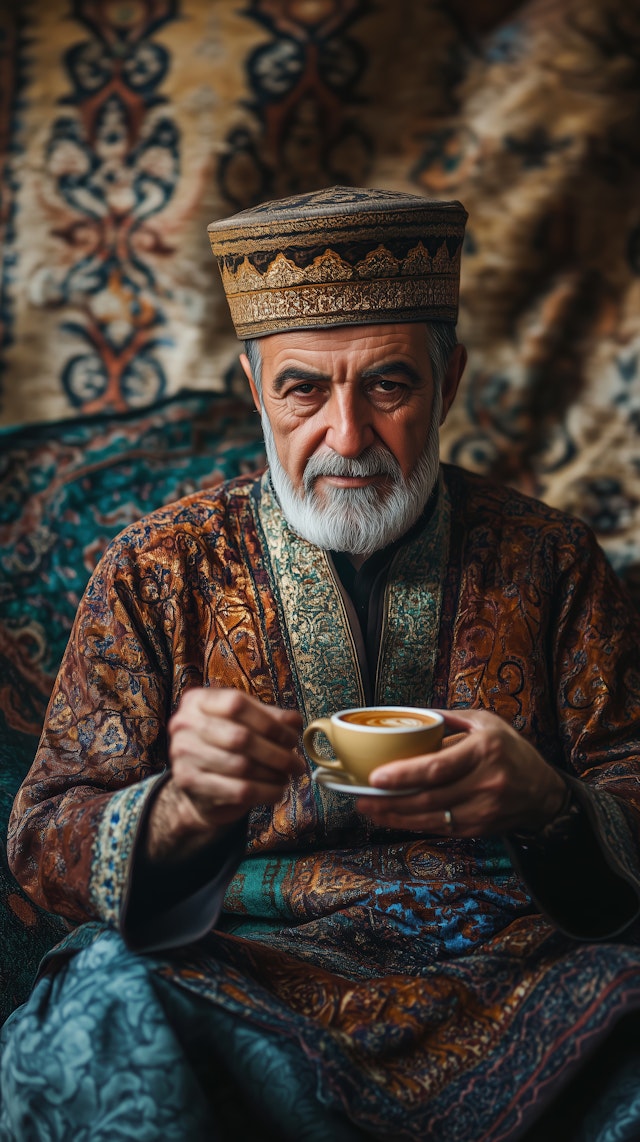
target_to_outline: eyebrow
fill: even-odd
[[[410,381],[412,385],[417,386],[422,383],[422,378],[416,369],[404,361],[398,360],[372,367],[361,374],[362,379],[369,380],[375,378],[383,378],[401,375]]]
[[[412,385],[417,386],[422,382],[421,376],[414,368],[404,361],[394,361],[374,366],[364,371],[361,375],[361,379],[366,380],[396,376],[404,376]],[[287,366],[276,375],[273,382],[274,393],[279,394],[288,382],[307,383],[328,382],[332,379],[330,375],[297,366]]]
[[[286,384],[290,381],[295,381],[298,383],[304,383],[331,382],[331,376],[297,366],[288,366],[279,372],[275,377],[273,381],[273,389],[276,394],[280,393]]]

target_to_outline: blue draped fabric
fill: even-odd
[[[154,971],[156,960],[129,952],[117,932],[107,930],[53,974],[41,977],[28,1002],[12,1014],[0,1034],[1,1068],[0,1139],[4,1142],[83,1142],[126,1142],[236,1142],[254,1137],[267,1142],[358,1142],[364,1135],[317,1101],[315,1074],[305,1056],[284,1039],[273,1037],[160,978]],[[86,926],[90,937],[97,926]]]
[[[285,1038],[234,1016],[161,976],[162,960],[129,952],[117,932],[87,924],[84,947],[74,955],[60,954],[58,970],[41,978],[28,1001],[11,1016],[0,1033],[1,1069],[0,1142],[115,1142],[179,1142],[239,1142],[255,1138],[265,1142],[358,1142],[366,1136],[322,1102],[313,1067],[306,1055]],[[609,1068],[600,1084],[596,1083],[588,1114],[581,1123],[578,1116],[563,1142],[636,1142],[640,1135],[640,1045],[625,1045],[624,1061]],[[457,1142],[477,1142],[459,1134],[452,1114],[450,1137]],[[543,1137],[535,1131],[525,1139]]]

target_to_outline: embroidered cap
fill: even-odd
[[[459,202],[436,202],[405,193],[339,186],[269,202],[208,225],[211,247],[218,264],[236,332],[240,339],[257,338],[276,332],[342,325],[440,320],[456,323],[458,308],[460,256],[467,213]]]

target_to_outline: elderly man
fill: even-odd
[[[34,900],[77,925],[46,962],[31,999],[4,1027],[2,1139],[389,1139],[473,1142],[524,1139],[637,1139],[640,1135],[640,1070],[633,1026],[640,999],[640,957],[633,936],[638,910],[640,626],[593,538],[577,520],[438,462],[438,430],[455,396],[466,355],[455,339],[459,260],[466,214],[460,205],[382,192],[337,188],[261,206],[209,228],[236,328],[247,344],[242,360],[264,428],[269,470],[170,505],[129,528],[112,544],[86,591],[52,698],[37,759],[16,800],[9,839],[12,868]],[[375,770],[366,796],[330,787],[299,749],[301,727],[321,714],[371,703],[441,708],[449,734],[441,753],[391,762]]]

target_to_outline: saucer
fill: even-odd
[[[362,795],[389,798],[393,797],[413,795],[422,791],[414,788],[399,790],[386,790],[370,786],[359,785],[342,780],[341,776],[328,769],[318,768],[312,772],[312,780],[321,786],[343,794],[358,796]]]

